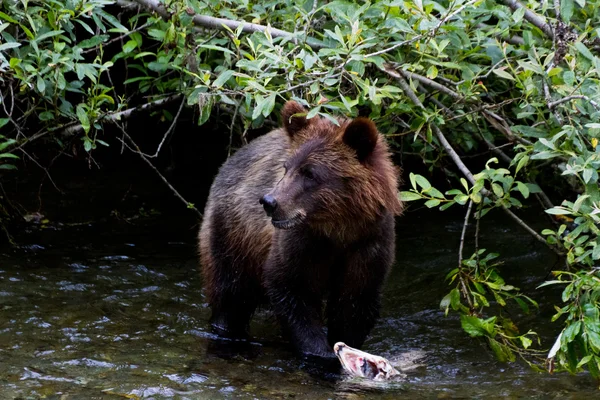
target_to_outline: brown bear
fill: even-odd
[[[297,350],[306,355],[334,357],[331,345],[340,341],[359,348],[374,325],[379,313],[381,288],[394,260],[395,248],[394,216],[402,212],[402,204],[397,197],[398,169],[393,166],[385,140],[369,118],[339,119],[339,125],[318,116],[306,119],[306,110],[297,102],[288,101],[282,109],[283,127],[258,138],[239,150],[223,164],[211,188],[199,236],[201,261],[206,291],[212,311],[211,321],[214,328],[231,337],[245,337],[248,332],[249,321],[257,306],[268,301]],[[323,300],[327,300],[326,314],[327,336],[323,329]]]

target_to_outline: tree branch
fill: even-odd
[[[168,97],[144,104],[140,106],[128,109],[118,112],[108,113],[99,119],[98,122],[109,123],[115,123],[115,122],[123,119],[127,119],[136,114],[143,112],[150,111],[154,109],[165,105],[182,98],[183,94],[176,94]],[[81,124],[70,124],[66,126],[63,125],[54,130],[46,130],[33,135],[10,148],[10,147],[4,150],[6,152],[13,152],[20,149],[26,145],[50,133],[56,133],[62,136],[72,136],[84,130]]]
[[[524,18],[529,22],[540,29],[549,39],[554,39],[554,33],[552,27],[544,21],[544,19],[539,15],[525,7],[517,0],[499,0],[504,4],[510,8],[514,11],[516,11],[521,8],[524,8],[525,10]]]
[[[549,102],[548,105],[549,108],[552,109],[561,104],[575,99],[582,99],[588,101],[596,110],[600,111],[600,105],[597,101],[591,100],[588,96],[582,95],[572,95],[568,96],[553,102]]]
[[[260,32],[267,32],[273,37],[284,37],[292,39],[295,44],[300,44],[299,36],[307,35],[305,32],[293,33],[270,27],[246,22],[241,22],[196,14],[193,17],[193,22],[196,26],[211,29],[227,31],[229,29],[234,31],[241,26],[243,32],[247,33]],[[155,12],[162,17],[166,19],[170,19],[172,13],[165,8],[164,4],[157,0],[117,0],[117,3],[123,7],[130,7],[135,4]],[[306,44],[314,49],[319,49],[327,46],[324,42],[315,38],[310,37],[306,37]]]
[[[474,314],[475,310],[466,284],[462,272],[463,250],[465,236],[472,208],[473,203],[470,199],[468,206],[466,214],[460,239],[459,252],[458,264],[459,274],[458,274],[462,289],[463,295],[467,301],[469,305],[470,312]]]
[[[454,162],[457,167],[472,185],[476,183],[473,175],[463,162],[447,140],[444,135],[435,123],[431,122],[430,125],[440,143]],[[382,71],[395,78],[407,97],[419,108],[426,109],[423,105],[402,75],[395,70],[384,66]],[[556,253],[560,255],[564,255],[559,250],[552,246],[548,245],[545,239],[523,221],[520,218],[504,205],[501,205],[502,209],[506,213],[535,238],[546,245]],[[483,196],[490,197],[494,196],[486,188],[482,188],[481,193]]]
[[[427,86],[431,87],[432,89],[437,90],[455,99],[460,101],[464,101],[464,99],[461,95],[454,91],[424,76],[401,69],[394,70],[399,73],[408,79],[416,80],[422,83]]]

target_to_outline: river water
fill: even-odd
[[[177,398],[181,399],[258,398],[326,399],[331,398],[407,398],[411,399],[494,398],[582,399],[598,397],[597,384],[587,375],[537,373],[522,363],[498,363],[485,347],[462,332],[457,316],[445,316],[438,306],[440,300],[449,290],[443,276],[456,265],[458,241],[462,224],[460,214],[417,211],[398,219],[397,263],[384,292],[382,317],[363,349],[393,359],[405,354],[424,353],[423,366],[408,373],[407,381],[386,385],[364,385],[297,360],[281,337],[275,321],[265,310],[258,313],[252,324],[253,339],[233,358],[230,351],[240,345],[213,337],[206,322],[210,314],[201,291],[194,240],[197,227],[190,226],[190,220],[159,218],[126,222],[101,222],[73,225],[54,223],[35,225],[17,237],[18,249],[0,248],[0,399],[74,399]],[[500,215],[491,215],[484,219],[481,244],[502,254],[504,278],[538,300],[549,304],[559,301],[555,289],[534,289],[557,264],[555,257]],[[524,327],[535,326],[549,348],[561,325],[548,322],[553,310],[549,307],[532,316],[513,315]]]

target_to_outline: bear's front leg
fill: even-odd
[[[375,324],[379,316],[381,291],[394,259],[394,245],[385,237],[372,240],[361,247],[347,252],[338,277],[332,277],[331,281],[333,285],[327,304],[328,330],[328,341],[332,346],[337,342],[343,342],[352,347],[360,348]]]
[[[313,246],[313,252],[304,250],[308,245],[302,241],[297,241],[288,247],[283,243],[273,248],[263,271],[263,282],[272,307],[282,325],[284,332],[288,334],[292,343],[298,352],[308,356],[327,357],[335,357],[323,329],[322,312],[323,290],[321,283],[323,277],[319,275],[319,271],[324,271],[319,266],[322,260],[317,260],[312,257],[319,253]]]

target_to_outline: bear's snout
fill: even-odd
[[[265,211],[270,218],[277,208],[277,202],[275,198],[271,195],[269,194],[265,194],[259,201],[260,204],[262,204]]]

